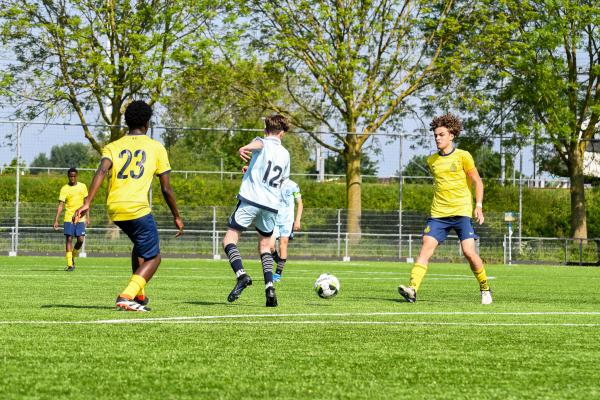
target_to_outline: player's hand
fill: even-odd
[[[72,221],[74,224],[78,223],[80,218],[85,215],[88,209],[89,209],[89,205],[88,205],[84,203],[80,208],[76,210],[73,216]]]
[[[295,221],[293,225],[293,231],[300,231],[301,227],[300,221]]]
[[[481,207],[476,207],[474,211],[474,218],[478,223],[480,225],[484,223],[484,218],[483,211]]]
[[[91,221],[89,217],[89,215],[86,220],[86,227],[90,227],[91,225]]]
[[[240,156],[243,161],[247,162],[251,159],[252,155],[252,151],[249,150],[244,147],[240,147],[238,151]]]
[[[175,235],[175,237],[179,237],[183,234],[184,224],[181,218],[179,217],[175,217],[174,220],[175,225],[178,230],[178,231]]]
[[[53,224],[53,228],[54,230],[58,230],[59,224],[58,225],[58,221],[55,220]]]
[[[241,172],[245,174],[247,171],[249,166],[248,165],[244,165],[241,170]]]

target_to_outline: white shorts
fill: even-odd
[[[236,208],[229,218],[228,227],[241,231],[247,230],[253,222],[257,231],[263,236],[270,237],[273,233],[277,214],[273,212],[251,205],[240,200]]]

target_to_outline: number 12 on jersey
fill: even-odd
[[[272,161],[268,160],[267,167],[265,173],[262,179],[262,181],[266,183],[272,187],[278,187],[282,184],[280,179],[283,171],[283,168],[277,165],[273,166]]]

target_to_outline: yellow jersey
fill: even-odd
[[[431,208],[431,217],[436,218],[440,218],[454,216],[461,216],[472,217],[472,194],[467,173],[475,168],[475,164],[473,159],[469,152],[455,148],[452,152],[446,155],[442,155],[438,153],[432,155],[428,157],[427,162],[434,178],[434,196]]]
[[[154,176],[168,173],[171,169],[166,150],[163,145],[145,135],[127,135],[103,147],[102,158],[111,160],[112,165],[108,191],[107,203],[108,215],[114,221],[132,220],[145,216],[151,212],[148,199],[148,195]]]
[[[77,209],[83,205],[85,199],[88,195],[87,187],[84,183],[78,182],[73,186],[66,184],[61,187],[58,200],[65,203],[64,222],[71,222],[74,214]],[[85,215],[79,219],[79,222],[85,222]]]

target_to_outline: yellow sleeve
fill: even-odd
[[[463,171],[468,172],[475,168],[475,163],[473,158],[469,152],[465,151],[462,156]]]
[[[169,161],[167,152],[164,146],[158,142],[156,143],[157,159],[157,164],[156,175],[160,175],[165,173],[171,170],[171,167]]]
[[[114,162],[111,149],[110,146],[106,145],[102,150],[102,159],[105,158],[109,159],[112,162]]]
[[[61,188],[58,200],[65,203],[67,195],[66,190],[66,185],[62,187]]]

